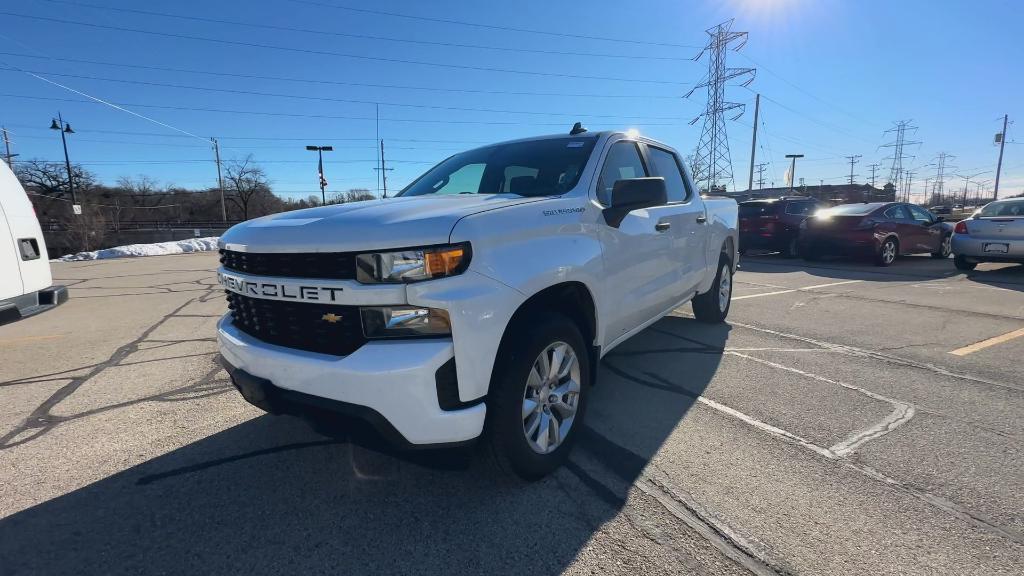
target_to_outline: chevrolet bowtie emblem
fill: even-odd
[[[322,320],[331,323],[336,323],[342,319],[342,316],[337,315],[333,313],[327,313],[322,316]]]

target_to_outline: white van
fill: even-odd
[[[50,265],[41,229],[32,205],[24,189],[8,166],[0,161],[0,325],[49,309],[66,301],[69,296],[65,286],[53,286]]]

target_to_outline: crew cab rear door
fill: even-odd
[[[602,223],[599,227],[605,271],[605,289],[610,305],[606,313],[607,327],[605,345],[610,344],[665,311],[679,292],[681,278],[678,262],[672,255],[672,219],[674,212],[667,204],[633,211],[627,214],[617,228]],[[606,146],[595,188],[596,201],[607,207],[615,181],[652,175],[636,141],[619,138]]]
[[[707,249],[707,217],[703,202],[686,176],[681,161],[673,151],[649,144],[644,146],[646,150],[648,163],[654,175],[665,178],[668,200],[663,220],[671,224],[669,232],[671,256],[680,270],[680,284],[677,291],[677,300],[686,294],[695,290],[704,278],[707,265],[706,259]]]

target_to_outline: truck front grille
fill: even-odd
[[[350,354],[367,342],[362,332],[359,307],[282,301],[250,297],[227,291],[228,308],[231,312],[234,326],[247,334],[270,344],[314,352],[341,356]]]
[[[256,275],[316,279],[356,279],[356,253],[340,252],[318,253],[253,253],[232,251],[221,249],[220,254],[220,262],[226,269]]]

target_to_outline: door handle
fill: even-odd
[[[655,230],[659,232],[663,232],[667,230],[671,227],[671,223],[666,221],[662,221],[655,224]]]
[[[696,222],[700,224],[704,224],[707,220],[706,216],[702,215],[698,215],[696,218]]]

